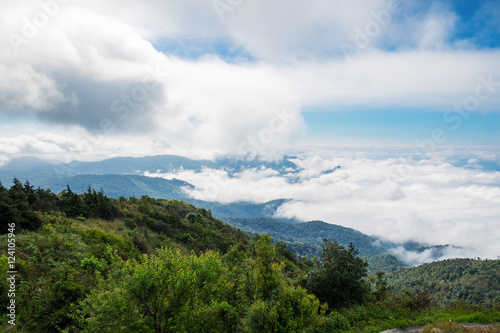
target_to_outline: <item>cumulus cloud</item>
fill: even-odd
[[[32,110],[36,112],[48,111],[64,101],[64,96],[54,80],[50,78],[45,74],[35,71],[30,65],[18,65],[11,67],[4,66],[0,63],[0,112],[22,113],[26,110]]]
[[[243,1],[226,10],[222,17],[212,1],[191,0],[178,3],[159,1],[139,2],[129,1],[90,1],[83,3],[49,0],[45,1],[1,2],[4,19],[0,22],[0,113],[18,121],[34,118],[42,124],[66,126],[65,136],[76,138],[68,129],[78,128],[90,135],[111,136],[110,141],[123,139],[126,147],[134,137],[145,137],[160,144],[158,152],[173,148],[186,151],[208,150],[223,154],[231,153],[240,156],[260,155],[275,158],[302,136],[306,128],[301,115],[305,107],[327,105],[332,111],[365,108],[404,108],[444,109],[475,95],[480,76],[490,84],[482,89],[479,111],[494,111],[500,101],[498,51],[456,49],[448,40],[456,21],[452,9],[441,6],[426,6],[413,1],[309,1]],[[189,44],[211,44],[216,53],[192,59],[183,58],[167,47],[160,53],[161,45],[171,45],[171,40],[189,40]],[[218,43],[242,49],[254,60],[235,58],[229,61],[220,60],[228,49],[217,50]],[[340,47],[342,43],[353,45],[357,51],[347,57]],[[281,127],[276,118],[289,121]]]
[[[2,61],[13,65],[0,80],[0,113],[12,114],[19,109],[45,123],[82,127],[90,134],[98,133],[113,136],[146,134],[152,140],[162,137],[163,142],[174,142],[179,149],[207,149],[225,152],[242,150],[242,154],[256,152],[247,139],[260,136],[267,146],[256,153],[272,155],[277,148],[289,145],[290,139],[303,131],[303,124],[298,103],[290,84],[265,65],[239,64],[228,64],[214,57],[195,62],[165,55],[155,50],[151,43],[138,34],[141,29],[93,9],[104,10],[100,5],[92,4],[87,8],[72,4],[59,7],[57,13],[31,37],[15,45],[5,45]],[[28,25],[33,12],[47,15],[35,2],[29,6],[21,6],[14,11],[20,20],[8,20],[6,30],[22,36],[24,18],[28,18]],[[286,123],[282,126],[273,119],[284,114]],[[129,17],[119,10],[113,13],[120,17]],[[149,14],[151,8],[145,6]]]

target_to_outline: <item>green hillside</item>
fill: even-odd
[[[76,192],[85,192],[89,186],[96,189],[102,189],[107,195],[116,199],[122,196],[127,198],[147,195],[151,197],[181,200],[211,211],[213,216],[252,234],[268,233],[277,241],[286,243],[289,249],[300,256],[319,257],[321,253],[321,245],[324,238],[335,239],[345,246],[352,242],[360,251],[361,255],[369,261],[369,271],[373,274],[382,269],[387,272],[416,264],[414,263],[405,263],[390,253],[392,248],[403,246],[406,250],[418,253],[427,250],[431,250],[430,256],[436,260],[442,256],[444,251],[451,246],[439,246],[425,247],[422,243],[408,242],[404,244],[395,244],[384,241],[376,237],[372,237],[352,229],[320,221],[316,221],[303,223],[297,220],[285,219],[278,219],[274,217],[279,207],[289,200],[280,199],[262,203],[241,202],[225,203],[203,201],[190,198],[182,190],[193,186],[188,183],[175,179],[170,180],[136,175],[116,175],[81,174],[76,176],[51,178],[35,182],[36,186],[44,188],[50,188],[57,193],[63,191],[69,185]],[[135,166],[152,166],[157,159],[146,160]],[[102,161],[105,165],[114,166],[119,165],[118,160]],[[97,172],[96,165],[91,163],[83,169]],[[167,162],[177,166],[175,159],[165,157],[164,166]]]
[[[274,238],[287,243],[291,247],[296,246],[298,254],[304,256],[319,256],[321,252],[321,246],[324,238],[329,238],[334,239],[345,246],[352,242],[359,250],[361,256],[368,256],[386,253],[387,249],[374,244],[378,239],[371,237],[356,230],[320,221],[315,221],[291,224],[274,219],[264,218],[227,218],[227,223],[235,225],[244,230],[258,234],[267,233]],[[300,244],[305,244],[314,245],[302,252],[300,249]]]
[[[481,299],[468,299],[475,307],[442,307],[430,301],[428,291],[400,292],[388,285],[382,273],[372,276],[368,275],[367,265],[353,245],[344,246],[335,240],[322,240],[320,260],[300,259],[281,242],[273,242],[269,235],[250,236],[238,228],[213,217],[211,211],[182,201],[157,199],[146,196],[115,199],[91,188],[80,194],[68,187],[58,194],[15,180],[11,188],[0,186],[0,331],[7,332],[334,332],[376,332],[393,327],[420,325],[442,318],[485,322],[500,321],[500,308],[491,302]],[[485,270],[461,272],[468,282],[482,281]],[[498,290],[498,286],[490,281],[488,292],[493,296]],[[318,234],[313,230],[304,235],[312,237]]]
[[[101,193],[89,188],[85,193],[78,194],[69,188],[57,195],[49,190],[35,189],[27,182],[23,184],[16,180],[9,190],[0,184],[0,246],[2,250],[0,260],[1,272],[0,292],[1,314],[0,327],[9,328],[6,305],[10,302],[8,276],[9,266],[12,262],[17,272],[15,294],[17,326],[21,332],[55,332],[82,319],[81,327],[92,327],[77,314],[85,308],[82,302],[88,297],[100,297],[102,291],[98,291],[101,284],[114,281],[114,274],[122,274],[130,264],[137,268],[145,258],[156,258],[159,249],[164,249],[162,255],[175,257],[180,268],[185,259],[194,260],[192,270],[201,265],[209,264],[224,265],[234,298],[243,285],[235,285],[241,274],[254,274],[245,271],[244,267],[257,259],[259,241],[273,253],[267,260],[277,263],[273,274],[278,274],[287,292],[295,293],[298,300],[305,297],[304,301],[312,307],[310,313],[311,323],[322,318],[319,314],[319,303],[305,293],[304,289],[298,289],[286,282],[285,277],[297,279],[300,272],[312,266],[312,262],[305,259],[299,260],[283,246],[277,244],[273,246],[262,237],[251,238],[245,233],[211,216],[211,212],[180,201],[161,199],[157,200],[149,197],[112,199]],[[13,250],[7,252],[9,240],[15,240]],[[231,306],[222,300],[220,312]],[[247,290],[249,300],[253,299],[254,290]],[[231,317],[231,323],[236,325],[235,317]],[[241,318],[245,317],[245,313],[237,313]],[[183,272],[170,271],[173,275]]]
[[[359,255],[368,260],[368,270],[371,274],[375,274],[379,271],[390,272],[409,266],[394,255],[387,253],[392,244],[386,244],[377,238],[369,236],[353,229],[320,221],[305,222],[301,223],[296,222],[294,223],[268,218],[222,218],[227,222],[236,226],[242,230],[255,234],[259,234],[268,233],[274,240],[286,244],[288,249],[300,257],[307,257],[311,259],[315,257],[319,258],[322,252],[322,247],[323,239],[334,239],[345,246],[352,242],[361,254]]]
[[[413,291],[420,291],[427,289],[432,295],[437,302],[443,305],[449,305],[458,300],[461,300],[470,305],[475,304],[500,304],[500,260],[453,259],[429,263],[416,267],[403,269],[387,274],[387,282],[396,290],[401,291],[407,289]]]

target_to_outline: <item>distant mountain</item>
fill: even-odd
[[[49,188],[54,192],[58,193],[67,188],[68,184],[74,192],[83,193],[90,187],[98,190],[102,188],[104,192],[107,196],[117,198],[121,196],[128,198],[133,197],[139,198],[144,195],[157,198],[165,198],[185,201],[189,198],[182,190],[183,187],[193,187],[189,183],[176,179],[168,180],[161,178],[157,178],[134,175],[79,175],[71,177],[56,178],[33,182],[30,183],[36,187]]]
[[[9,182],[15,177],[21,180],[28,179],[33,182],[52,179],[61,179],[83,174],[88,175],[107,175],[111,174],[120,175],[142,175],[146,172],[154,173],[159,171],[162,172],[169,172],[183,168],[198,171],[205,167],[216,167],[217,163],[207,160],[194,160],[180,156],[168,155],[162,155],[158,156],[149,156],[137,158],[131,157],[118,157],[95,162],[88,162],[74,161],[66,164],[60,163],[51,163],[32,158],[23,158],[15,159],[0,168],[0,180],[4,183]]]
[[[289,201],[288,199],[280,199],[262,203],[238,202],[223,204],[216,202],[209,202],[197,200],[187,199],[190,203],[211,210],[213,215],[224,220],[244,218],[267,218],[272,219],[275,221],[290,223],[299,223],[299,221],[292,219],[276,218],[274,217],[276,212],[281,205]]]
[[[381,270],[385,272],[392,272],[400,269],[409,267],[410,265],[394,255],[385,253],[385,254],[374,255],[367,257],[369,274],[374,275]]]
[[[29,156],[25,156],[27,157],[22,157],[10,160],[10,161],[1,167],[0,166],[0,171],[9,170],[17,172],[31,171],[38,168],[42,168],[52,164],[48,161],[42,160],[35,157]]]
[[[146,172],[153,173],[160,172],[165,173],[182,169],[187,170],[200,171],[204,168],[224,169],[230,174],[251,168],[271,168],[281,173],[298,172],[297,166],[289,160],[294,156],[287,156],[283,160],[275,162],[269,162],[257,160],[244,161],[236,159],[224,158],[213,160],[197,160],[175,155],[157,155],[159,156],[131,157],[117,157],[94,162],[87,162],[75,161],[68,163],[54,163],[31,157],[23,157],[12,160],[0,168],[0,179],[1,183],[9,184],[15,176],[22,181],[28,179],[33,182],[55,178],[59,179],[83,174],[88,175],[107,175],[111,174],[122,175],[142,175]]]
[[[319,257],[321,253],[321,247],[323,243],[323,239],[328,238],[336,241],[345,246],[352,242],[359,251],[361,256],[367,256],[387,253],[388,248],[377,245],[380,241],[378,238],[372,237],[354,229],[344,227],[339,225],[331,224],[321,221],[315,221],[291,224],[274,219],[264,218],[227,218],[225,222],[235,225],[243,230],[258,234],[267,233],[276,240],[282,241],[292,246],[297,243],[305,243],[314,245],[318,252],[313,254]],[[308,255],[304,253],[300,255]]]

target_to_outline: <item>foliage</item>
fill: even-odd
[[[326,302],[332,308],[336,309],[363,302],[368,295],[370,290],[370,286],[367,280],[367,262],[357,256],[358,252],[351,243],[347,249],[335,241],[324,239],[322,258],[322,262],[317,262],[317,268],[310,272],[307,282],[307,289],[318,297],[322,302]]]
[[[397,292],[401,292],[407,289],[417,292],[422,291],[425,286],[418,282],[425,281],[427,286],[431,289],[429,291],[437,302],[442,305],[449,305],[458,300],[462,300],[469,304],[479,304],[492,305],[496,303],[500,303],[500,261],[494,260],[455,259],[435,262],[426,264],[416,267],[401,270],[387,274],[387,281]]]
[[[219,254],[210,252],[198,256],[193,253],[187,256],[168,248],[162,248],[153,256],[144,255],[139,262],[133,261],[115,263],[115,268],[106,279],[101,279],[98,288],[93,290],[81,303],[81,309],[75,317],[84,331],[93,332],[97,330],[103,332],[130,331],[179,332],[232,332],[237,330],[253,332],[292,332],[314,327],[321,322],[320,303],[314,296],[308,294],[304,289],[291,286],[282,278],[281,265],[275,262],[275,251],[268,236],[263,236],[256,241],[256,257],[252,259],[253,265],[232,271]],[[255,276],[255,280],[237,279],[238,274]],[[251,293],[239,292],[243,290]]]
[[[176,200],[159,200],[146,196],[114,199],[90,188],[80,195],[67,187],[60,195],[15,180],[10,190],[0,185],[0,223],[3,233],[0,237],[0,248],[5,251],[7,247],[6,223],[16,222],[16,260],[16,332],[100,331],[177,332],[324,332],[339,331],[376,332],[387,328],[420,325],[438,320],[500,322],[500,309],[494,301],[498,291],[498,261],[453,261],[387,274],[380,272],[368,277],[366,264],[352,244],[346,248],[335,241],[324,241],[322,261],[298,258],[293,251],[295,243],[273,242],[269,235],[257,235],[253,237],[213,217],[211,211]],[[0,255],[0,332],[13,329],[6,321],[8,256],[13,255],[2,251]],[[445,286],[456,288],[460,283],[466,291],[456,297],[463,300],[443,309],[435,300]],[[433,282],[419,285],[413,282],[406,286],[403,278]],[[450,275],[443,284],[435,279],[446,275],[445,267]]]
[[[371,274],[375,274],[381,270],[385,272],[392,272],[404,268],[408,267],[408,265],[402,261],[402,260],[391,254],[382,254],[378,255],[374,255],[366,257],[368,264],[368,270]]]
[[[7,233],[7,223],[15,223],[17,230],[35,230],[41,226],[41,221],[32,209],[32,206],[35,202],[36,198],[36,194],[31,185],[27,181],[24,186],[18,179],[14,178],[12,187],[8,191],[0,182],[0,233]]]
[[[142,257],[140,262],[133,261],[116,265],[107,279],[100,281],[99,285],[81,304],[80,314],[77,318],[85,331],[93,332],[140,331],[171,332],[231,331],[237,324],[233,308],[225,301],[227,292],[231,289],[230,272],[223,264],[219,254],[208,252],[198,257],[193,254],[185,257],[177,251],[167,248],[162,248],[154,255]]]
[[[377,240],[356,230],[320,221],[314,221],[303,223],[290,223],[268,218],[228,218],[227,222],[250,232],[258,234],[268,233],[274,239],[285,243],[297,253],[302,256],[307,256],[311,257],[320,255],[322,251],[323,239],[328,238],[334,238],[340,245],[347,246],[352,243],[357,247],[363,256],[376,255],[385,253],[387,249],[374,245]]]

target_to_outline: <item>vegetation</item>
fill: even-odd
[[[351,243],[355,244],[359,250],[361,255],[365,256],[382,254],[386,252],[385,248],[374,245],[377,240],[356,230],[320,221],[314,221],[303,223],[290,223],[268,218],[231,218],[226,221],[231,224],[234,224],[242,229],[258,234],[267,233],[272,237],[286,243],[291,247],[297,248],[299,254],[303,256],[321,256],[323,239],[334,237],[337,242],[343,246],[347,246]]]
[[[403,268],[408,267],[408,265],[394,255],[387,253],[388,249],[393,245],[384,242],[353,229],[320,221],[314,221],[302,223],[295,223],[289,220],[287,221],[270,218],[239,218],[226,216],[224,220],[240,228],[245,231],[255,234],[260,234],[267,233],[275,240],[286,244],[288,249],[295,253],[300,257],[307,257],[311,259],[321,256],[323,250],[322,245],[324,239],[334,238],[336,242],[345,247],[349,246],[350,243],[354,244],[362,258],[367,259],[368,265],[367,269],[370,274],[374,275],[379,271],[391,272]],[[276,206],[275,201],[264,204],[268,206]],[[229,208],[235,204],[228,204]],[[229,214],[236,214],[233,210]]]
[[[407,289],[416,292],[422,291],[425,287],[429,290],[440,305],[450,305],[459,300],[463,301],[469,305],[485,304],[489,306],[500,303],[500,260],[493,260],[453,259],[429,263],[416,267],[401,270],[388,274],[387,278],[389,283],[397,290],[403,290]],[[425,280],[425,284],[421,283]]]
[[[270,235],[257,235],[253,237],[212,217],[211,211],[173,200],[157,200],[146,196],[114,199],[90,188],[79,195],[68,187],[58,194],[15,180],[9,190],[0,183],[0,218],[1,232],[0,281],[1,331],[34,332],[328,332],[336,331],[377,332],[387,328],[426,324],[438,321],[483,322],[500,321],[500,309],[493,299],[490,303],[473,297],[444,308],[434,299],[432,287],[400,291],[388,285],[383,272],[368,276],[366,261],[358,256],[358,251],[352,244],[345,247],[336,241],[323,240],[321,259],[312,261],[306,257],[298,258],[284,243],[272,242]],[[16,304],[16,327],[8,323],[7,306],[10,301],[8,275],[10,254],[7,245],[11,238],[15,238]],[[487,269],[476,263],[478,276],[487,276]],[[16,225],[14,237],[9,237],[9,223]],[[497,261],[492,261],[489,269],[498,271]],[[491,293],[499,288],[492,282]]]
[[[379,255],[373,255],[367,257],[368,266],[368,270],[370,274],[375,274],[382,269],[384,272],[391,272],[405,268],[409,266],[400,259],[395,256],[391,254],[381,254]]]
[[[496,333],[500,332],[500,325],[461,325],[452,321],[438,321],[428,325],[424,328],[423,333],[439,332],[448,333],[460,332],[469,333]]]
[[[318,296],[321,301],[328,303],[331,307],[336,309],[362,303],[366,298],[370,291],[370,285],[366,280],[368,263],[357,256],[358,252],[351,243],[346,249],[335,241],[325,239],[324,242],[321,262],[316,261],[317,268],[310,272],[307,282],[307,287],[310,292]]]

